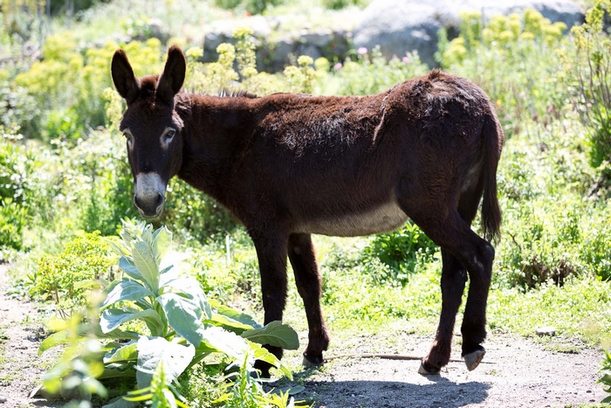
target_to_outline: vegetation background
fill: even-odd
[[[122,220],[138,218],[131,203],[132,182],[118,125],[124,103],[111,87],[109,65],[113,52],[120,46],[127,52],[137,75],[160,72],[168,45],[181,44],[189,60],[186,90],[216,94],[221,89],[244,90],[260,95],[281,91],[344,95],[376,93],[429,69],[413,54],[387,61],[377,50],[355,49],[345,61],[300,56],[280,73],[258,71],[254,54],[256,45],[248,29],[235,31],[235,45],[220,44],[218,61],[204,64],[196,26],[202,21],[251,14],[298,14],[306,7],[324,10],[365,7],[365,0],[217,0],[213,1],[169,0],[154,3],[132,0],[127,14],[122,1],[76,0],[1,0],[0,9],[0,259],[11,264],[11,281],[16,291],[49,305],[63,317],[97,315],[85,281],[107,282],[119,277],[118,258],[109,242],[123,230]],[[569,31],[562,23],[551,23],[535,11],[483,20],[479,13],[464,14],[457,38],[440,31],[437,59],[441,68],[477,82],[495,102],[507,137],[498,175],[500,200],[504,219],[489,304],[489,330],[533,336],[536,327],[553,326],[561,338],[576,338],[595,348],[611,349],[611,40],[609,33],[610,0],[589,1],[586,23]],[[374,333],[396,323],[419,333],[433,333],[440,306],[440,252],[416,226],[409,223],[396,232],[348,240],[316,236],[315,243],[323,277],[323,307],[333,334],[344,339],[355,333]],[[220,206],[179,180],[172,180],[168,190],[168,208],[155,226],[166,225],[174,234],[175,245],[189,256],[188,273],[200,282],[208,298],[261,316],[259,283],[255,252],[244,230]],[[197,405],[234,404],[250,395],[253,406],[289,404],[288,396],[280,402],[242,374],[240,388],[219,387],[219,373],[204,365],[193,364],[178,380],[161,382],[181,385],[171,391]],[[68,356],[93,364],[82,350]],[[292,290],[290,304],[301,303]],[[82,376],[97,377],[94,370]]]

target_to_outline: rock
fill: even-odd
[[[341,12],[333,27],[313,27],[307,24],[299,28],[294,27],[294,21],[285,17],[273,17],[255,16],[242,18],[217,21],[206,27],[203,44],[204,52],[203,60],[207,62],[216,61],[218,57],[216,50],[219,44],[225,42],[234,43],[233,33],[237,28],[246,27],[250,28],[255,39],[258,69],[268,71],[282,71],[287,64],[294,63],[299,55],[307,55],[315,59],[322,56],[331,60],[344,59],[349,50],[353,48],[351,42],[351,31],[360,15],[360,11]]]
[[[7,402],[7,397],[6,397],[2,395],[0,395],[0,404]]]
[[[365,47],[370,49],[378,45],[386,57],[402,57],[408,52],[417,50],[422,60],[431,66],[436,65],[434,55],[437,49],[437,34],[440,28],[447,28],[450,34],[456,33],[460,22],[460,14],[467,11],[480,11],[485,18],[500,14],[507,15],[515,12],[520,13],[529,8],[535,9],[553,22],[562,21],[569,27],[583,21],[584,13],[580,6],[571,0],[497,0],[493,2],[486,0],[444,0],[424,4],[416,0],[374,0],[362,13],[362,18],[354,31],[354,48]]]
[[[556,329],[553,327],[540,327],[535,330],[536,334],[540,336],[549,336],[551,337],[556,335]]]
[[[160,20],[154,18],[147,21],[137,21],[132,27],[128,29],[128,33],[131,37],[131,40],[144,41],[150,38],[157,38],[163,43],[167,42],[170,37],[170,33]]]

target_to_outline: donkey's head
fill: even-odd
[[[111,68],[113,81],[118,92],[127,102],[127,108],[120,124],[120,129],[126,137],[128,157],[134,180],[134,204],[144,217],[158,217],[162,212],[167,184],[170,178],[179,172],[182,162],[182,151],[183,141],[182,137],[183,123],[175,108],[175,97],[182,85],[185,77],[186,63],[184,55],[178,47],[172,46],[168,52],[168,58],[161,76],[148,76],[138,79],[134,76],[132,68],[123,50],[117,50],[113,56]]]

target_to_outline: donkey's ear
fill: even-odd
[[[174,97],[180,90],[184,82],[186,70],[186,61],[183,53],[178,46],[172,45],[168,52],[168,57],[162,74],[159,79],[156,90],[156,97],[160,100],[168,104],[172,104]]]
[[[113,55],[111,67],[111,71],[114,84],[119,94],[129,103],[133,102],[138,96],[140,86],[138,81],[135,77],[134,73],[126,55],[122,49],[118,49]]]

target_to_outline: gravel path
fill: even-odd
[[[601,385],[596,382],[602,358],[602,352],[580,346],[578,341],[569,353],[546,350],[542,345],[521,337],[506,335],[491,335],[486,344],[487,353],[481,365],[470,373],[462,362],[451,362],[438,376],[423,376],[417,373],[420,362],[416,360],[404,361],[375,358],[343,357],[330,360],[322,371],[306,378],[306,389],[318,403],[317,407],[341,408],[346,407],[507,407],[561,407],[600,402],[605,395]],[[418,356],[425,355],[430,339],[413,335],[405,335],[397,343],[403,344],[403,354]],[[377,336],[363,342],[379,342]],[[453,352],[453,359],[460,359],[460,354]],[[455,345],[455,351],[461,348]]]

